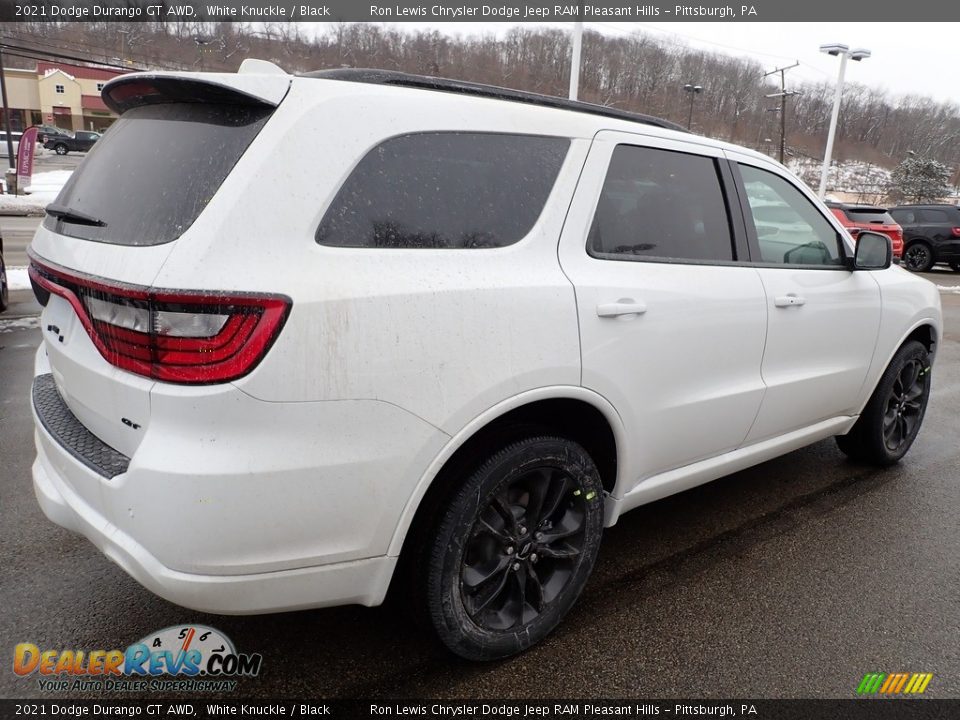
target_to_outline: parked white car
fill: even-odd
[[[49,519],[83,534],[148,589],[174,602],[203,611],[243,614],[383,601],[393,578],[406,582],[441,642],[463,657],[486,660],[515,653],[544,638],[572,606],[591,573],[603,530],[636,507],[835,435],[846,454],[881,466],[899,461],[917,436],[930,391],[930,369],[941,334],[940,300],[933,285],[891,264],[889,239],[863,232],[856,251],[830,211],[782,166],[753,151],[698,136],[653,118],[494,88],[376,71],[341,70],[293,77],[266,63],[248,60],[237,74],[129,74],[107,83],[103,99],[121,115],[66,184],[32,242],[30,274],[44,309],[33,391],[38,456],[32,470],[37,497]],[[756,207],[778,204],[778,222],[792,231],[757,234]]]

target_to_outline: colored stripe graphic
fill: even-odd
[[[882,682],[887,676],[883,673],[867,673],[863,678],[857,690],[857,694],[872,694],[878,691]]]
[[[923,694],[933,677],[933,673],[867,673],[863,677],[855,692],[859,695],[879,693],[884,694]]]

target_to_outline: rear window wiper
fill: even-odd
[[[102,227],[106,227],[106,222],[93,216],[54,203],[46,206],[45,211],[48,214],[59,219],[73,224],[77,224]]]

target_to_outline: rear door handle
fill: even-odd
[[[638,302],[631,299],[621,299],[616,302],[612,303],[601,304],[597,306],[597,315],[602,318],[608,318],[632,315],[639,315],[645,313],[647,309],[646,303]]]
[[[804,305],[806,301],[805,298],[794,293],[790,293],[782,296],[776,296],[774,302],[775,306],[783,308],[795,306],[800,306]]]

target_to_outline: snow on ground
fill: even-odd
[[[15,330],[30,329],[34,329],[39,327],[39,318],[35,316],[20,318],[5,320],[0,318],[0,333],[10,332]]]
[[[0,196],[0,216],[5,214],[38,216],[43,215],[43,208],[54,200],[73,172],[68,169],[38,173],[33,176],[31,184],[27,186],[25,190],[27,194],[18,196],[4,194]]]
[[[6,270],[9,290],[28,289],[31,287],[26,267],[8,267]]]
[[[937,285],[938,290],[942,293],[956,294],[960,295],[960,285],[956,286],[947,286]]]

